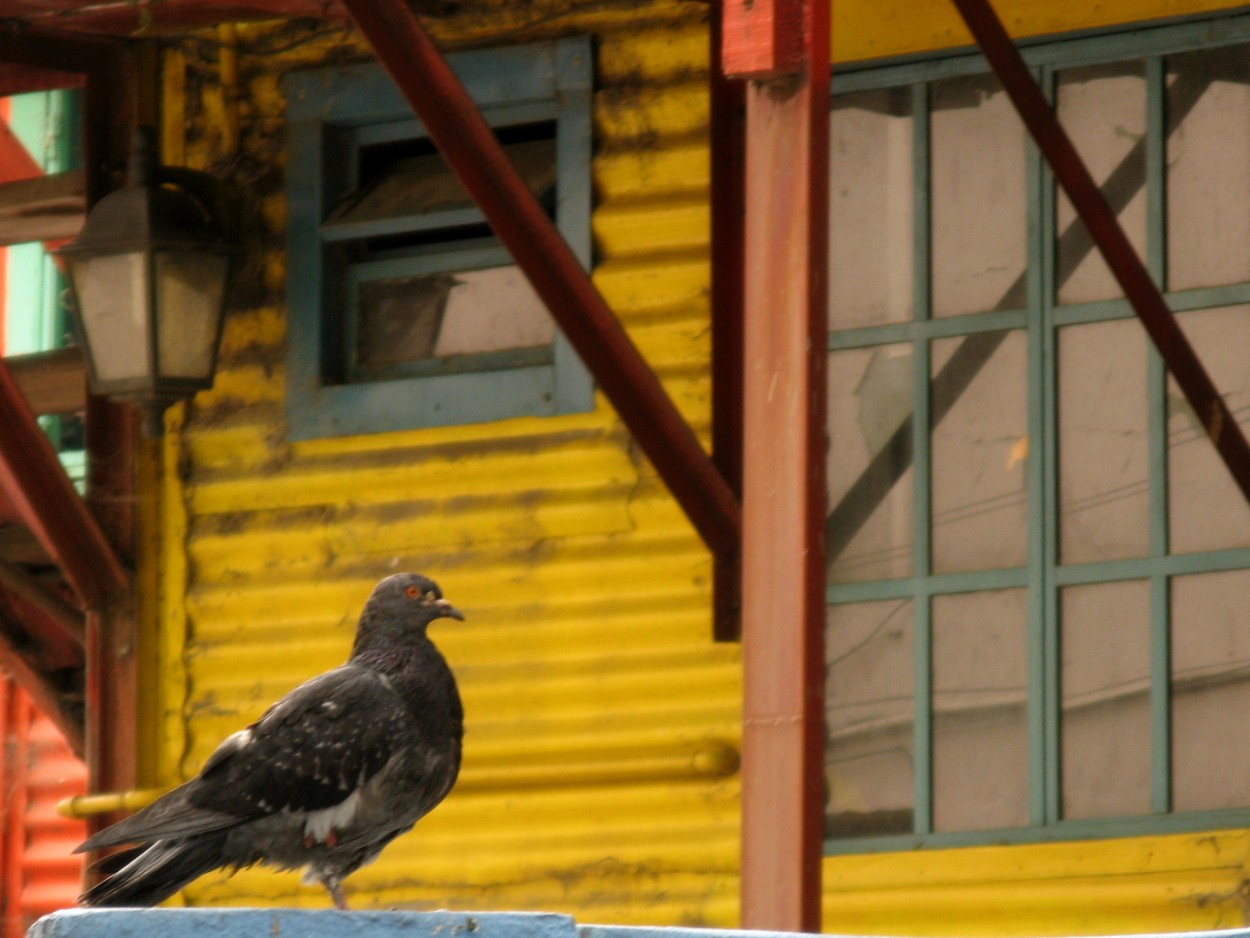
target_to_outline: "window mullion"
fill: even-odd
[[[1055,192],[1053,179],[1037,147],[1030,141],[1025,159],[1029,178],[1029,269],[1026,286],[1029,317],[1029,432],[1032,442],[1028,485],[1030,536],[1029,574],[1030,684],[1029,742],[1031,789],[1030,817],[1035,825],[1056,823],[1061,811],[1058,609],[1054,572],[1056,562],[1058,485],[1056,438],[1056,338],[1054,322],[1055,284]],[[1049,101],[1054,102],[1055,68],[1046,65],[1034,73]]]
[[[1151,577],[1150,638],[1151,811],[1160,815],[1172,809],[1171,724],[1171,660],[1169,578],[1157,572]],[[1157,55],[1146,60],[1147,100],[1147,138],[1146,161],[1147,199],[1147,265],[1156,282],[1166,289],[1167,252],[1166,247],[1167,215],[1166,166],[1167,129],[1165,61]],[[1168,528],[1167,375],[1162,358],[1153,343],[1147,344],[1147,395],[1150,548],[1152,556],[1164,557],[1169,553]]]
[[[930,345],[923,332],[913,343],[913,404],[912,437],[914,500],[913,521],[913,572],[918,582],[925,582],[932,572],[932,509],[930,415]],[[916,597],[914,608],[915,697],[914,738],[914,831],[919,835],[933,832],[933,736],[931,599],[927,591]],[[913,316],[917,322],[927,321],[931,315],[930,241],[931,237],[929,99],[927,83],[916,83],[910,91],[913,126]]]

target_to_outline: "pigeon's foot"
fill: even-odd
[[[320,881],[329,894],[336,909],[343,911],[350,911],[349,907],[346,902],[342,892],[339,880],[335,877],[325,876]]]

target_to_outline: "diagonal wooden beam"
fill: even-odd
[[[130,578],[101,529],[74,488],[7,366],[0,360],[0,486],[21,522],[32,532],[62,572],[86,609],[103,609],[119,595],[130,592]]]
[[[1197,356],[1112,210],[1037,84],[988,0],[953,0],[960,13],[1053,172],[1196,415],[1200,418],[1216,449],[1245,498],[1250,502],[1250,447],[1237,422]]]
[[[344,0],[344,5],[437,146],[586,365],[709,548],[719,557],[737,550],[741,523],[740,507],[732,491],[563,238],[516,171],[471,98],[404,0]]]

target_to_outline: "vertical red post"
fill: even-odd
[[[728,75],[750,79],[746,92],[745,316],[743,519],[743,654],[744,660],[742,926],[755,929],[819,931],[823,813],[825,414],[830,6],[827,0],[795,0],[788,16],[798,17],[802,47],[801,65],[791,74],[777,75],[773,66],[786,60],[784,49],[748,55],[738,48],[744,35],[733,31],[733,6],[751,7],[751,0],[726,0],[723,64]],[[751,61],[772,63],[757,72]]]

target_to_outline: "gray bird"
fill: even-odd
[[[129,818],[90,837],[76,853],[125,844],[141,845],[103,859],[98,868],[109,875],[79,898],[91,906],[148,906],[160,902],[206,872],[223,867],[237,869],[261,863],[283,869],[305,869],[305,882],[321,882],[338,908],[346,908],[340,883],[442,801],[456,781],[461,759],[463,711],[453,673],[426,633],[430,622],[443,617],[463,619],[432,580],[408,572],[387,577],[374,588],[361,615],[352,652],[347,663],[302,684],[269,708],[256,722],[227,738],[211,755],[198,775]]]

